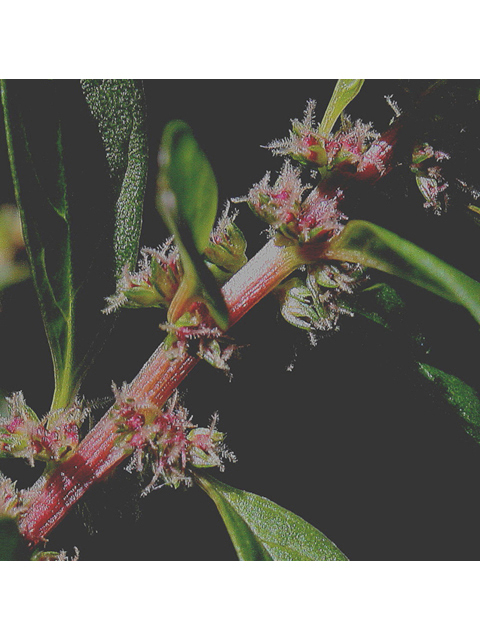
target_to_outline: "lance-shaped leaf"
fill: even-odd
[[[223,519],[239,559],[246,561],[268,560],[281,561],[318,561],[347,560],[346,556],[325,536],[311,525],[298,516],[267,499],[251,493],[233,488],[204,473],[194,476],[199,485],[215,503],[220,514]]]
[[[218,189],[212,169],[205,155],[198,145],[189,126],[181,121],[172,121],[165,127],[159,154],[159,171],[157,187],[157,207],[174,238],[180,252],[184,275],[180,286],[169,308],[169,320],[174,323],[187,311],[192,302],[200,301],[206,304],[212,317],[221,329],[226,329],[228,325],[228,312],[222,296],[213,276],[201,256],[207,247],[217,212],[218,198]]]
[[[450,301],[463,306],[480,322],[480,283],[426,251],[390,231],[369,222],[355,220],[348,222],[343,231],[331,241],[325,251],[325,258],[356,263],[395,275],[426,289]]]
[[[359,314],[387,329],[391,329],[398,328],[399,325],[403,326],[404,318],[405,303],[393,287],[385,283],[381,282],[368,287],[364,289],[352,300],[347,296],[339,301],[342,307]]]
[[[412,349],[412,355],[425,352],[427,340],[424,327],[419,325],[418,315],[413,313],[409,308],[406,302],[392,286],[384,282],[378,282],[353,295],[347,295],[339,297],[338,302],[339,306],[349,311],[362,316],[392,332],[399,338],[406,339],[408,344]]]
[[[342,302],[342,306],[369,319],[390,331],[394,331],[397,338],[407,338],[411,348],[412,364],[425,379],[436,389],[436,393],[446,401],[454,409],[461,420],[462,426],[467,433],[480,443],[480,399],[477,391],[459,378],[424,362],[417,362],[418,358],[426,355],[425,343],[428,342],[428,331],[424,331],[412,318],[405,301],[400,296],[391,286],[385,283],[378,283],[367,288],[352,300],[347,296]]]
[[[97,354],[113,321],[101,313],[105,298],[114,288],[115,261],[114,242],[116,223],[115,218],[118,189],[114,183],[99,129],[88,107],[78,81],[7,81],[2,84],[2,97],[10,159],[17,201],[22,217],[23,231],[35,285],[52,354],[55,380],[54,409],[62,408],[71,402],[95,354]]]
[[[143,204],[147,176],[148,160],[146,125],[146,107],[142,82],[135,80],[113,80],[82,80],[81,85],[86,99],[92,113],[97,122],[103,141],[116,202],[114,243],[117,278],[126,264],[130,270],[134,268],[137,260],[138,248],[142,222]]]
[[[319,133],[327,137],[330,134],[338,118],[351,101],[357,96],[365,80],[343,79],[339,79],[337,82],[319,128]]]
[[[466,432],[475,439],[477,443],[480,443],[480,399],[477,392],[470,386],[457,377],[425,363],[418,363],[419,371],[425,378],[435,384],[440,390],[445,399],[456,411],[461,418],[463,426]]]

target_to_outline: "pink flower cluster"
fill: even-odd
[[[41,421],[27,405],[22,392],[14,393],[8,400],[10,407],[10,414],[8,418],[0,419],[0,456],[19,457],[26,458],[33,467],[34,460],[51,461],[56,461],[74,451],[79,442],[79,429],[88,412],[77,401],[70,407],[64,410],[49,412]]]
[[[272,227],[273,231],[279,231],[288,237],[305,242],[320,237],[330,236],[341,230],[342,226],[341,222],[346,217],[338,210],[338,204],[343,195],[339,189],[332,195],[325,195],[319,188],[313,189],[303,202],[302,197],[305,191],[311,188],[310,185],[303,185],[300,178],[301,170],[292,166],[289,161],[285,161],[278,178],[274,184],[270,185],[270,173],[268,172],[260,182],[252,187],[247,197],[237,198],[236,202],[246,201],[254,212]]]
[[[364,123],[359,119],[353,124],[347,116],[342,115],[342,123],[340,129],[334,134],[324,135],[315,121],[314,110],[316,105],[314,101],[308,101],[303,121],[293,120],[289,137],[273,141],[267,147],[278,155],[288,155],[300,163],[330,170],[335,168],[348,173],[357,173],[360,179],[372,179],[380,176],[385,172],[393,150],[391,146],[374,130],[371,123]]]
[[[235,457],[223,444],[225,436],[216,429],[216,416],[208,428],[201,428],[193,424],[185,408],[178,404],[178,393],[174,394],[164,410],[160,410],[148,402],[139,403],[128,397],[128,388],[124,387],[121,391],[114,389],[117,399],[112,415],[116,421],[119,438],[117,445],[131,450],[134,454],[128,466],[129,471],[135,470],[143,474],[148,467],[153,473],[151,480],[143,491],[143,495],[166,484],[177,488],[181,484],[191,485],[191,467],[218,467],[223,470],[223,459],[234,461]]]
[[[121,307],[135,308],[150,307],[168,307],[178,288],[182,275],[182,270],[177,248],[172,247],[172,238],[158,249],[143,248],[141,252],[142,256],[138,271],[131,274],[126,265],[123,271],[122,277],[118,280],[115,294],[106,299],[107,305],[103,312],[107,314],[117,311]]]
[[[16,517],[21,511],[21,501],[19,492],[16,489],[15,483],[5,476],[0,471],[0,517]]]

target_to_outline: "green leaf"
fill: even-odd
[[[28,263],[26,260],[19,260],[16,256],[18,251],[24,247],[21,232],[21,224],[20,217],[15,207],[8,205],[0,205],[0,293],[5,289],[29,278],[30,274]]]
[[[120,273],[125,265],[132,270],[136,265],[142,221],[144,195],[147,177],[148,161],[146,126],[146,106],[142,82],[135,80],[82,80],[81,84],[86,100],[97,123],[103,141],[116,201],[115,210],[115,228],[114,243],[117,277]]]
[[[453,375],[447,373],[430,365],[423,363],[418,363],[419,371],[423,376],[440,388],[445,399],[456,411],[462,420],[465,431],[476,440],[480,444],[480,399],[476,391],[460,379]]]
[[[339,116],[353,99],[357,96],[365,80],[357,80],[339,79],[336,84],[335,88],[320,125],[318,132],[327,137],[330,134]]]
[[[360,314],[390,331],[395,331],[396,340],[407,335],[410,341],[410,346],[422,347],[422,352],[425,348],[426,336],[408,312],[406,303],[392,287],[385,283],[378,283],[364,290],[352,301],[348,296],[341,304],[349,310]],[[419,357],[418,348],[411,352],[413,363],[421,375],[429,381],[443,398],[450,404],[462,420],[462,425],[467,433],[480,443],[480,398],[475,390],[460,379],[433,366],[422,362],[417,362]]]
[[[199,485],[215,503],[220,514],[223,519],[236,551],[240,560],[309,561],[347,560],[346,556],[318,530],[298,516],[267,499],[251,493],[233,488],[204,473],[196,473],[195,478]]]
[[[359,314],[389,330],[397,328],[404,320],[405,303],[392,286],[385,283],[378,283],[374,285],[366,288],[353,300],[348,296],[338,302],[342,307]]]
[[[9,517],[0,516],[0,561],[12,561],[17,559],[19,552],[23,545],[23,540],[20,534],[15,520]]]
[[[115,269],[114,238],[118,231],[117,217],[127,212],[118,208],[118,179],[124,168],[118,168],[116,181],[112,178],[111,151],[109,164],[100,132],[86,102],[79,81],[7,81],[2,83],[2,98],[10,160],[17,201],[22,217],[23,231],[35,286],[53,359],[55,390],[52,408],[61,408],[71,403],[89,366],[103,343],[113,321],[101,313],[105,299],[115,288]],[[139,186],[143,176],[138,175]]]
[[[463,306],[480,322],[480,283],[421,248],[389,231],[372,223],[358,220],[348,222],[343,231],[331,241],[325,252],[325,258],[356,263],[395,275],[426,289],[450,301]]]
[[[159,156],[159,171],[157,197],[157,207],[163,218],[179,249],[185,275],[169,310],[169,320],[175,322],[187,311],[190,304],[195,301],[205,302],[213,318],[221,329],[226,329],[228,325],[228,313],[222,296],[213,276],[206,265],[201,255],[207,248],[217,211],[218,199],[218,190],[214,174],[206,157],[198,145],[189,126],[184,122],[176,120],[169,123],[164,130]]]

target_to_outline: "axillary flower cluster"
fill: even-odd
[[[142,495],[166,485],[176,488],[183,484],[187,486],[192,484],[192,469],[197,468],[210,468],[217,467],[223,471],[225,460],[236,461],[234,454],[228,450],[224,443],[225,435],[216,429],[218,415],[214,415],[209,427],[200,427],[192,423],[192,419],[185,408],[179,404],[178,391],[172,396],[165,407],[161,409],[146,400],[142,402],[129,396],[126,384],[121,390],[114,387],[116,402],[111,411],[111,418],[117,426],[117,446],[133,454],[127,469],[137,471],[143,475],[150,471],[152,476]]]
[[[358,179],[370,179],[381,176],[386,171],[393,149],[373,128],[372,123],[364,123],[360,120],[353,122],[342,112],[340,129],[333,134],[323,132],[321,126],[316,124],[314,111],[316,106],[315,101],[310,100],[307,104],[302,122],[297,119],[292,120],[292,126],[289,137],[271,142],[267,147],[276,155],[288,155],[294,160],[304,165],[319,169],[323,179],[333,169],[350,174],[356,173]]]
[[[139,269],[132,274],[126,266],[123,275],[118,282],[115,294],[107,299],[107,306],[103,313],[110,313],[122,308],[136,308],[155,307],[168,309],[178,290],[184,274],[178,250],[173,243],[173,238],[169,238],[164,245],[157,249],[142,248]],[[205,307],[201,302],[196,302],[175,324],[164,322],[158,326],[169,333],[164,345],[171,359],[175,359],[188,351],[215,367],[229,372],[227,362],[235,349],[232,341],[211,322]],[[230,214],[230,207],[227,205],[216,226],[212,231],[210,241],[203,254],[204,260],[219,286],[223,284],[247,262],[245,237],[235,223],[236,212]]]
[[[68,409],[48,412],[41,420],[26,403],[22,392],[17,392],[7,399],[9,407],[9,415],[5,418],[0,418],[0,458],[23,458],[33,467],[37,460],[51,465],[67,459],[74,453],[79,443],[81,426],[89,412],[77,399]],[[16,483],[0,473],[0,518],[6,517],[15,518],[24,511],[32,494],[29,490],[17,490]]]
[[[0,419],[0,457],[6,457],[25,458],[32,467],[35,460],[46,462],[57,462],[73,453],[79,442],[80,428],[88,414],[88,410],[77,400],[67,409],[50,412],[40,420],[32,409],[27,406],[22,392],[17,392],[7,399],[9,406],[9,417]]]

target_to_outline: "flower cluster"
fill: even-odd
[[[22,510],[22,503],[20,494],[16,489],[16,484],[0,472],[0,517],[10,517],[15,518]]]
[[[339,189],[332,195],[326,195],[318,188],[312,190],[302,202],[303,193],[312,186],[302,184],[300,169],[293,166],[286,160],[275,183],[271,186],[269,171],[261,181],[250,189],[248,196],[234,199],[238,202],[247,202],[254,213],[268,223],[274,232],[278,231],[287,237],[304,242],[320,237],[324,240],[342,229],[341,221],[346,217],[338,210],[338,204],[343,195]]]
[[[227,363],[237,348],[232,339],[224,333],[217,327],[211,326],[211,321],[208,316],[208,312],[204,307],[203,303],[198,302],[193,304],[190,312],[181,317],[175,324],[166,323],[160,324],[160,328],[169,333],[163,344],[169,358],[173,360],[188,353],[202,359],[212,366],[228,373],[230,368]]]
[[[314,111],[316,103],[310,100],[305,111],[303,121],[292,120],[292,127],[289,137],[273,141],[267,147],[277,155],[288,155],[293,159],[303,164],[329,170],[336,168],[350,173],[354,172],[361,174],[361,178],[371,178],[382,175],[386,170],[387,163],[391,156],[392,148],[386,141],[380,139],[380,135],[374,130],[371,123],[363,123],[360,119],[354,123],[346,116],[342,114],[342,120],[340,128],[335,134],[324,135],[315,121]]]
[[[125,265],[122,277],[118,280],[115,294],[107,298],[107,306],[103,312],[107,314],[116,311],[122,307],[132,308],[153,307],[168,307],[178,288],[183,274],[178,251],[172,244],[172,237],[159,249],[143,248],[141,252],[141,258],[138,271],[131,274]]]
[[[34,460],[51,461],[57,461],[74,451],[79,442],[79,430],[88,413],[87,409],[83,408],[79,401],[75,401],[71,406],[66,409],[50,412],[40,420],[27,405],[22,392],[17,392],[7,399],[10,406],[9,417],[0,419],[0,456],[24,458],[33,466]]]
[[[318,331],[330,331],[336,329],[339,317],[343,314],[353,315],[342,302],[342,294],[351,294],[362,276],[362,269],[357,265],[346,263],[337,263],[323,262],[308,267],[306,276],[304,280],[298,277],[293,277],[277,288],[276,292],[281,304],[281,313],[285,320],[294,326],[308,331],[311,335]]]
[[[421,193],[425,200],[424,205],[425,209],[432,209],[434,213],[438,215],[447,207],[448,201],[448,197],[445,192],[449,185],[443,176],[439,163],[450,158],[449,154],[442,151],[435,151],[427,142],[416,146],[415,147],[412,154],[412,161],[410,168],[416,178],[417,185]]]
[[[165,244],[158,249],[142,248],[138,271],[131,273],[125,265],[122,277],[118,280],[115,294],[107,298],[104,313],[108,314],[116,311],[122,307],[131,308],[157,307],[168,308],[176,293],[183,277],[183,270],[178,250],[173,243],[173,238],[169,238]],[[234,222],[235,216],[229,213],[228,204],[211,234],[209,245],[204,252],[204,258],[220,286],[246,263],[246,243],[244,235]]]
[[[140,402],[128,396],[128,387],[124,386],[121,390],[115,389],[116,403],[112,411],[112,417],[116,423],[119,436],[117,446],[133,450],[133,457],[128,467],[129,471],[135,470],[143,474],[149,468],[153,473],[152,479],[144,490],[143,495],[166,484],[176,488],[182,484],[191,485],[191,468],[219,467],[223,471],[223,459],[235,461],[235,456],[223,445],[225,435],[216,429],[217,415],[213,418],[209,428],[201,428],[193,424],[185,408],[178,404],[178,393],[174,394],[164,410],[160,410],[148,401]]]

